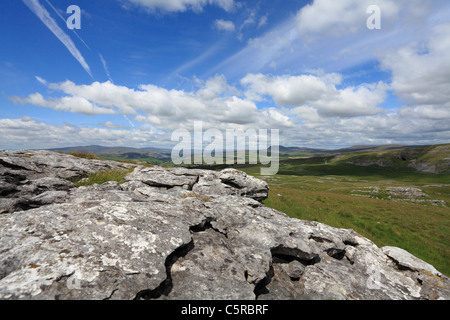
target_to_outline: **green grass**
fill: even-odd
[[[126,182],[125,177],[128,174],[133,171],[133,169],[125,170],[120,170],[115,169],[111,170],[103,171],[94,173],[83,179],[79,179],[72,181],[77,187],[84,186],[88,186],[96,184],[102,184],[106,182],[112,181],[116,181],[120,184]]]
[[[340,228],[351,228],[375,242],[379,247],[387,245],[401,247],[433,265],[443,273],[450,274],[449,260],[450,256],[449,248],[450,212],[449,208],[428,206],[410,203],[396,202],[389,200],[356,197],[346,193],[350,188],[349,183],[341,182],[322,182],[306,181],[297,185],[292,182],[285,185],[270,184],[270,197],[264,202],[268,206],[281,211],[292,217],[306,220],[322,222],[328,225]]]
[[[90,159],[99,159],[95,154],[91,153],[82,152],[78,151],[74,151],[69,153],[71,155],[79,158]]]

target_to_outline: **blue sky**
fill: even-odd
[[[64,0],[2,0],[0,4],[0,137],[0,149],[46,148],[96,144],[108,146],[172,147],[171,134],[176,129],[193,130],[194,121],[203,121],[203,129],[280,129],[281,145],[332,148],[363,144],[433,144],[450,142],[450,2],[445,0],[324,0],[302,1],[285,0],[265,1],[215,0],[116,0],[103,1]],[[66,20],[72,15],[65,12],[71,4],[81,8],[81,30],[68,30]],[[369,30],[366,25],[371,13],[366,10],[371,4],[380,7],[381,29]]]

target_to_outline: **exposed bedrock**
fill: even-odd
[[[104,184],[77,188],[64,178],[80,177],[99,170],[130,167],[120,163],[81,159],[45,151],[0,152],[0,241],[0,299],[209,299],[450,299],[449,280],[432,266],[401,249],[391,247],[379,248],[372,242],[352,230],[334,228],[320,223],[289,218],[283,213],[264,206],[261,201],[268,196],[268,185],[264,182],[231,168],[220,172],[202,170],[150,168],[138,166],[126,177],[127,183],[108,182]]]

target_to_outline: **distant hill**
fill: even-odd
[[[346,153],[350,152],[369,151],[380,151],[397,149],[408,148],[412,147],[413,146],[403,145],[358,145],[356,146],[355,146],[333,150],[328,150],[325,152],[330,153]]]
[[[435,173],[450,173],[450,144],[444,144],[442,145],[416,146],[398,146],[394,147],[384,146],[379,146],[373,149],[361,149],[357,151],[347,153],[342,152],[334,158],[334,161],[338,161],[359,166],[372,166],[389,167],[400,170],[413,169],[420,172]]]
[[[291,147],[279,146],[279,150],[280,152],[295,153],[320,153],[328,151],[324,149],[320,149],[301,147]]]
[[[290,147],[280,147],[280,159],[281,163],[291,167],[301,166],[311,164],[350,164],[355,166],[364,167],[374,166],[383,167],[389,170],[396,170],[405,172],[410,171],[414,171],[426,173],[445,174],[450,173],[450,144],[444,144],[440,145],[417,146],[399,145],[379,145],[355,146],[334,150],[314,149]]]
[[[379,151],[406,148],[413,147],[406,145],[357,145],[355,146],[337,149],[320,149],[316,148],[296,147],[291,147],[279,146],[279,153],[288,153],[293,154],[297,153],[308,154],[322,155],[329,154],[336,154],[353,152],[364,151]]]
[[[281,161],[292,159],[302,159],[308,163],[314,163],[316,157],[323,157],[328,162],[341,162],[358,166],[372,166],[389,167],[400,170],[412,170],[421,172],[436,173],[450,173],[450,144],[445,144],[441,145],[419,146],[397,145],[360,145],[333,150],[308,148],[304,147],[290,147],[280,146],[279,149]],[[79,152],[92,153],[103,159],[114,160],[127,160],[137,162],[151,163],[160,165],[171,164],[171,150],[167,149],[150,147],[144,148],[120,147],[106,147],[95,145],[89,146],[81,146],[51,149],[49,150],[67,153],[78,151]]]
[[[119,161],[123,160],[155,164],[165,164],[171,161],[171,150],[167,149],[150,147],[143,148],[121,147],[107,147],[95,145],[91,145],[89,146],[79,146],[60,148],[48,149],[52,151],[67,153],[76,152],[91,153],[102,159]]]
[[[172,150],[168,149],[149,147],[143,148],[123,147],[119,146],[120,147],[107,147],[96,145],[91,145],[89,146],[79,146],[59,148],[49,149],[51,151],[72,152],[76,151],[83,152],[90,152],[96,154],[122,153],[129,152],[150,152],[169,153],[169,155]]]

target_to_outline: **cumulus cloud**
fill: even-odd
[[[399,97],[407,103],[413,105],[432,105],[446,107],[450,108],[450,66],[450,23],[438,25],[433,29],[429,40],[424,44],[413,43],[389,52],[381,58],[381,63],[384,68],[392,73],[392,88]]]
[[[427,42],[399,46],[397,50],[381,53],[379,58],[384,69],[392,74],[392,83],[378,82],[347,86],[341,74],[315,71],[307,74],[289,75],[273,75],[258,73],[249,73],[236,84],[232,86],[223,75],[216,75],[206,80],[194,79],[196,89],[191,91],[170,89],[150,84],[144,84],[134,88],[114,84],[109,81],[80,85],[70,81],[51,83],[39,77],[35,78],[53,92],[51,97],[36,92],[26,97],[11,97],[11,101],[76,113],[93,114],[129,115],[137,124],[138,128],[116,126],[113,122],[105,122],[100,129],[64,125],[58,126],[48,125],[28,118],[16,119],[3,119],[0,123],[0,133],[12,146],[31,145],[40,147],[48,141],[48,146],[71,144],[93,144],[146,146],[167,141],[170,146],[170,132],[180,128],[192,130],[194,121],[203,121],[204,130],[211,128],[222,130],[231,129],[280,129],[281,144],[288,145],[335,148],[355,144],[383,144],[394,143],[417,144],[442,143],[450,138],[450,97],[447,89],[450,85],[450,68],[448,54],[450,47],[450,24],[442,24],[434,28]],[[386,110],[380,107],[385,102],[389,89],[405,104],[398,109]],[[46,132],[41,139],[30,132]]]
[[[34,93],[25,98],[17,97],[13,97],[9,98],[15,103],[24,104],[30,104],[53,109],[59,111],[65,111],[75,113],[79,113],[88,115],[109,114],[114,114],[113,110],[98,107],[86,99],[82,97],[77,96],[57,98],[50,98],[46,99],[39,93]]]
[[[147,147],[150,145],[165,144],[170,145],[170,139],[165,141],[165,137],[150,130],[132,130],[134,131],[120,129],[81,127],[69,124],[57,125],[52,125],[41,122],[28,117],[23,117],[18,119],[0,119],[0,134],[4,139],[1,143],[0,147],[6,149],[48,148],[72,146],[77,145],[88,145],[94,143],[106,146],[110,146],[127,145],[137,147]]]
[[[269,96],[279,106],[287,106],[292,107],[305,106],[309,106],[317,110],[320,115],[327,117],[350,117],[377,114],[383,110],[378,107],[385,99],[388,86],[381,82],[376,84],[364,84],[354,87],[348,87],[341,89],[337,89],[336,85],[341,84],[341,75],[332,73],[320,77],[313,75],[287,76],[275,76],[273,77],[261,74],[249,74],[241,80],[241,84],[248,87],[247,95],[251,98],[258,100],[262,99],[261,95]]]
[[[182,90],[171,90],[150,84],[141,85],[136,89],[114,84],[109,81],[101,83],[96,81],[89,85],[78,85],[70,81],[58,83],[47,83],[48,88],[60,93],[60,97],[45,97],[39,93],[34,93],[26,97],[10,97],[11,101],[21,104],[30,104],[62,111],[92,115],[106,114],[127,115],[133,116],[135,121],[142,123],[148,123],[164,130],[178,128],[181,123],[192,123],[197,120],[201,120],[213,127],[221,126],[248,125],[259,127],[261,123],[269,123],[274,126],[284,126],[288,121],[282,118],[266,120],[270,115],[259,109],[253,101],[239,96],[239,90],[228,84],[224,76],[218,75],[205,81],[198,81],[200,87],[195,91],[190,92]],[[42,79],[42,83],[48,82]]]
[[[234,0],[121,0],[125,3],[141,6],[151,11],[157,10],[158,9],[162,11],[173,12],[183,12],[187,10],[192,10],[198,12],[202,11],[206,5],[215,5],[227,11],[231,11],[235,5]]]

